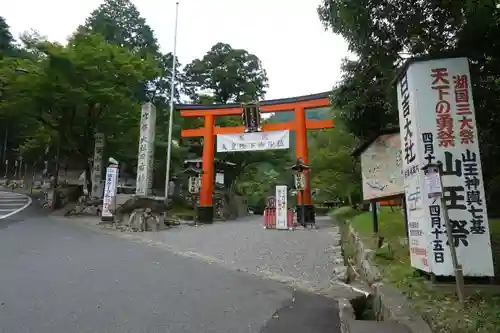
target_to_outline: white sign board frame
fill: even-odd
[[[369,201],[369,200],[385,198],[404,194],[404,181],[402,173],[401,142],[399,133],[382,134],[374,140],[361,154],[362,187],[363,191],[363,200]]]

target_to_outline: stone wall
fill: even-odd
[[[348,264],[351,277],[355,277],[361,279],[368,285],[370,290],[373,310],[378,321],[391,321],[396,322],[405,326],[413,333],[432,333],[428,324],[411,308],[410,304],[400,291],[389,284],[384,283],[380,271],[374,263],[375,252],[365,244],[354,229],[350,226],[348,222],[342,221],[342,245],[346,264]]]

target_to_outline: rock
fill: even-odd
[[[128,222],[128,227],[133,231],[145,232],[146,231],[154,231],[163,230],[165,226],[162,218],[160,214],[152,212],[152,209],[149,208],[145,209],[137,209],[133,211],[130,215]]]
[[[347,267],[343,266],[338,266],[334,268],[334,279],[339,280],[345,283],[346,282],[348,281],[348,272]]]
[[[98,207],[94,206],[88,206],[84,208],[83,213],[86,214],[95,216],[98,215]]]
[[[103,202],[103,199],[99,198],[92,198],[92,199],[85,201],[86,205],[91,206],[102,206]]]
[[[149,209],[152,214],[156,214],[160,215],[167,211],[171,208],[171,200],[166,205],[163,197],[136,196],[134,196],[128,200],[122,205],[116,209],[115,214],[117,220],[121,222],[125,215],[131,214],[135,211],[140,209],[144,210]]]
[[[342,258],[336,258],[334,262],[336,266],[337,265],[343,265],[344,263],[344,259]]]

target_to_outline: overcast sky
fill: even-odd
[[[266,98],[270,99],[303,95],[327,91],[340,79],[340,60],[348,54],[346,44],[341,37],[325,31],[317,16],[316,9],[321,0],[180,0],[178,40],[178,56],[182,64],[204,55],[216,42],[227,42],[235,48],[243,48],[257,55],[261,60],[268,74],[270,86]],[[34,29],[51,40],[63,42],[103,0],[6,0],[2,2],[0,15],[4,16],[15,37],[24,31]],[[142,15],[153,29],[164,53],[173,50],[173,38],[175,11],[175,0],[133,0]]]

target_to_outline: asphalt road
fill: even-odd
[[[34,204],[26,210],[0,221],[0,333],[13,333],[131,332],[248,333],[254,332],[281,333],[340,333],[336,301],[328,298],[296,291],[283,284],[188,258],[175,255],[165,250],[100,233],[42,216]]]
[[[5,218],[13,214],[17,211],[23,209],[30,202],[28,197],[24,195],[0,190],[0,219]]]

